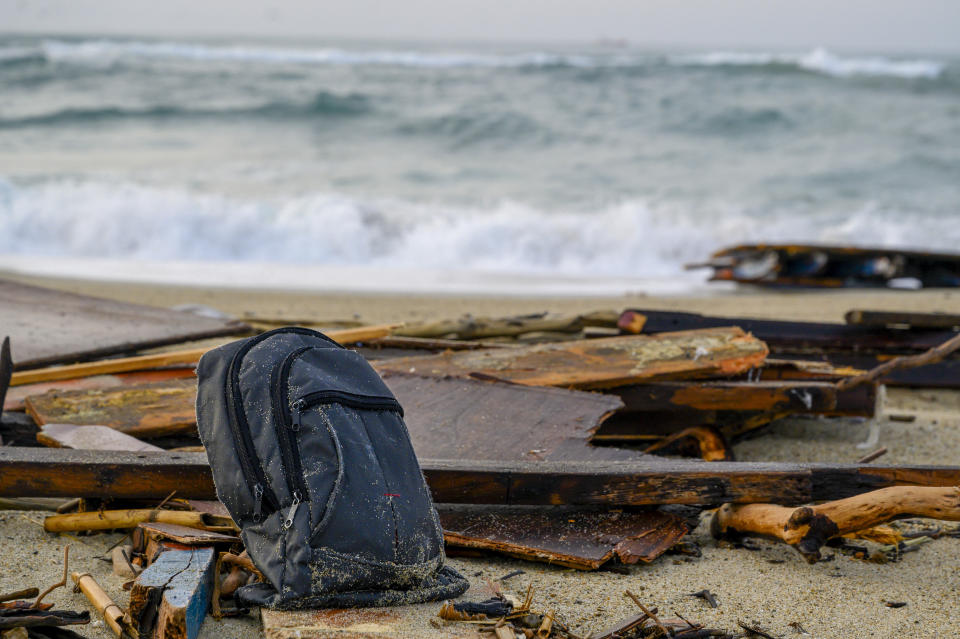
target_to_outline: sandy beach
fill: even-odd
[[[525,572],[503,583],[503,590],[520,594],[532,583],[537,608],[554,611],[583,637],[637,611],[623,593],[627,588],[671,617],[674,612],[712,627],[737,630],[737,620],[757,623],[777,637],[800,636],[790,623],[798,623],[815,638],[946,637],[960,631],[960,569],[960,538],[945,537],[932,541],[894,563],[875,564],[836,553],[826,561],[809,566],[792,549],[772,541],[758,540],[752,550],[713,541],[704,522],[688,537],[702,545],[702,558],[666,554],[651,564],[631,567],[626,575],[607,571],[590,573],[507,559],[451,559],[452,564],[472,581],[465,599],[480,600],[490,595],[486,583],[517,569]],[[726,292],[699,298],[641,296],[556,298],[340,295],[122,284],[2,275],[13,279],[94,295],[161,306],[202,303],[232,315],[311,320],[319,322],[360,321],[369,323],[454,318],[467,313],[493,316],[545,311],[568,312],[636,307],[676,309],[717,314],[837,321],[851,308],[960,312],[960,293],[941,290],[904,293],[885,291],[780,293]],[[76,537],[43,533],[40,512],[0,511],[0,592],[35,584],[41,589],[61,578],[63,546],[71,545],[71,571],[90,572],[122,606],[128,598],[102,554],[120,537],[117,533]],[[883,414],[916,414],[915,422],[892,421],[880,415],[878,445],[890,448],[882,463],[957,464],[960,447],[960,392],[889,389]],[[865,452],[856,445],[867,439],[871,426],[863,419],[791,419],[777,421],[757,436],[734,446],[737,460],[853,462]],[[257,615],[219,622],[208,617],[201,635],[204,639],[260,636]],[[427,604],[404,610],[409,637],[436,630],[429,623],[440,604]],[[63,587],[47,598],[59,608],[86,609],[86,600]],[[721,601],[716,610],[687,594],[707,588]],[[77,629],[88,637],[112,637],[101,621]],[[453,637],[466,631],[464,626],[450,625],[443,629]],[[886,607],[885,601],[906,602],[901,608]]]

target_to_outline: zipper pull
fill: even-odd
[[[258,523],[262,520],[262,500],[264,493],[264,487],[260,484],[255,484],[254,489],[255,503],[253,517],[254,521]]]
[[[292,527],[297,508],[301,502],[301,496],[299,491],[293,493],[293,500],[289,511],[286,518],[281,527],[285,531]]]
[[[294,408],[293,419],[290,428],[295,432],[299,431],[301,427],[301,416],[305,403],[303,399],[299,399],[293,403],[293,410]]]

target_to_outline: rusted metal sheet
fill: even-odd
[[[343,609],[284,611],[261,608],[261,624],[265,639],[381,639],[399,637],[415,637],[425,639],[477,639],[486,636],[466,624],[435,627],[428,622],[432,615],[424,615],[420,606],[395,606],[388,608]]]
[[[171,310],[87,296],[0,280],[0,325],[11,338],[14,364],[19,369],[75,361],[151,347],[217,336],[238,334],[249,330],[245,325]]]
[[[440,506],[438,510],[448,551],[456,555],[456,549],[482,550],[533,561],[553,564],[584,570],[595,570],[605,563],[615,559],[627,564],[652,561],[680,540],[689,530],[678,516],[654,510],[630,511],[590,510],[555,507],[462,507]]]
[[[191,367],[170,368],[101,375],[94,375],[87,377],[29,384],[11,387],[8,392],[2,410],[23,410],[25,406],[24,401],[27,396],[40,395],[49,391],[99,390],[110,389],[118,386],[133,385],[176,379],[195,378],[195,367]]]
[[[839,246],[791,245],[758,244],[732,247],[714,253],[708,263],[692,264],[687,268],[709,267],[715,269],[711,280],[724,280],[768,286],[826,287],[884,287],[899,279],[908,279],[923,287],[960,287],[960,254],[909,251],[892,248],[874,248]]]
[[[768,353],[765,344],[736,327],[729,327],[646,336],[628,336],[543,344],[507,349],[453,352],[431,357],[401,358],[374,363],[380,372],[414,372],[420,375],[487,378],[527,385],[552,386],[586,389],[605,388],[646,381],[686,378],[699,378],[738,374],[760,365]]]
[[[196,428],[195,405],[196,379],[182,379],[140,385],[122,386],[104,390],[74,391],[63,392],[53,391],[37,396],[28,397],[25,401],[27,410],[40,426],[49,423],[60,423],[104,425],[136,437],[157,437],[167,435],[193,432]]]

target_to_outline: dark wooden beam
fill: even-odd
[[[841,498],[888,486],[901,485],[949,486],[960,485],[960,466],[908,466],[892,467],[846,464],[802,464],[657,460],[621,462],[512,462],[451,461],[423,459],[421,464],[436,502],[538,505],[554,504],[624,506],[674,503],[703,504],[770,502],[792,504]],[[203,453],[138,453],[18,447],[0,447],[0,497],[106,497],[161,499],[176,489],[178,497],[203,499],[215,496],[210,470]]]

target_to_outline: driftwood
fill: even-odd
[[[886,328],[894,328],[901,327],[926,330],[937,329],[955,330],[960,327],[960,315],[938,312],[931,313],[900,311],[884,311],[852,309],[845,314],[845,320],[847,324],[871,327]]]
[[[160,447],[147,443],[110,427],[97,425],[51,424],[45,424],[37,434],[37,442],[45,446],[92,450],[118,450],[134,452],[150,451],[154,452],[163,451]]]
[[[588,326],[615,327],[619,314],[614,311],[598,311],[591,313],[574,316],[559,316],[545,313],[507,318],[478,318],[468,317],[460,320],[442,321],[432,323],[408,325],[394,332],[399,336],[425,338],[453,337],[464,340],[470,340],[494,337],[514,336],[526,333],[544,331],[566,333],[575,333]]]
[[[732,450],[719,432],[708,426],[699,426],[685,429],[658,442],[646,448],[644,453],[674,454],[684,456],[700,457],[706,461],[734,461]]]
[[[56,381],[90,376],[142,370],[171,366],[194,365],[211,347],[197,348],[150,355],[113,359],[33,370],[15,372],[11,381],[12,386],[42,382]],[[327,336],[343,344],[354,343],[388,335],[399,325],[395,324],[380,325],[337,330],[326,332]]]
[[[670,548],[686,534],[688,528],[678,516],[656,511],[620,511],[559,508],[506,508],[500,507],[458,508],[443,505],[438,509],[448,554],[463,554],[464,549],[497,553],[532,561],[547,563],[584,570],[594,570],[614,559],[626,564],[651,561]]]
[[[178,367],[100,375],[71,379],[21,385],[10,388],[3,406],[5,410],[16,410],[21,411],[25,409],[25,397],[39,395],[51,391],[100,390],[119,386],[134,385],[195,377],[195,366],[191,364]]]
[[[895,370],[909,369],[939,362],[960,348],[960,334],[951,338],[921,354],[894,358],[861,375],[840,380],[837,384],[838,390],[848,390],[857,386],[873,383],[883,378]]]
[[[435,502],[544,505],[599,505],[614,506],[680,504],[766,503],[801,504],[817,501],[839,499],[881,488],[907,485],[960,486],[960,466],[892,466],[845,464],[742,462],[710,462],[664,459],[650,456],[631,462],[495,462],[423,459],[419,460]],[[206,456],[199,453],[137,453],[38,448],[0,447],[0,496],[40,496],[162,499],[175,490],[180,498],[215,499],[215,490]]]
[[[375,362],[374,367],[381,372],[415,373],[419,375],[436,376],[473,377],[531,385],[587,389],[607,388],[642,382],[682,378],[689,379],[739,374],[760,365],[768,353],[765,344],[735,327],[729,327],[646,336],[630,336],[595,339],[503,349],[452,352],[430,357],[402,358]]]
[[[87,573],[82,573],[73,572],[72,577],[75,584],[75,590],[83,593],[93,606],[103,617],[106,623],[117,637],[122,637],[124,630],[122,623],[123,612],[110,598],[93,578]]]
[[[817,505],[792,508],[772,504],[724,505],[715,513],[712,523],[712,530],[715,536],[743,535],[757,534],[777,538],[794,547],[808,562],[813,563],[820,559],[819,549],[829,539],[869,528],[897,518],[910,517],[924,517],[960,521],[960,487],[939,487],[900,486],[887,488],[840,500]]]
[[[170,550],[162,553],[152,565],[138,576],[131,590],[128,614],[131,626],[135,628],[140,637],[154,637],[158,639],[196,639],[209,607],[212,593],[215,552],[212,548],[198,548],[189,550]]]

